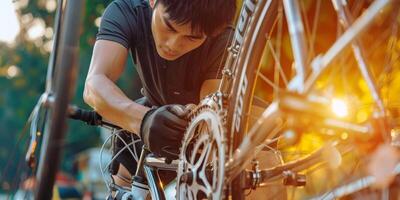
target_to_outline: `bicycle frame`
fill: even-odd
[[[315,57],[311,63],[311,68],[306,61],[306,54],[303,26],[297,2],[292,0],[283,0],[284,8],[287,18],[292,45],[292,47],[297,47],[293,51],[295,62],[296,75],[288,86],[289,91],[306,96],[316,81],[327,68],[330,63],[339,55],[341,51],[352,44],[352,43],[362,31],[366,29],[379,14],[379,11],[391,3],[391,0],[377,0],[355,21],[331,47],[325,54]],[[299,105],[308,103],[303,100],[299,100],[292,102],[297,99],[290,98],[281,97],[279,102],[273,102],[269,106],[244,138],[242,142],[226,165],[228,180],[231,180],[244,170],[246,165],[252,160],[249,155],[254,153],[258,145],[263,144],[266,140],[271,139],[276,136],[278,128],[282,126],[283,120],[286,116],[282,109],[286,106],[295,109]],[[218,92],[224,97],[229,97],[232,88],[233,80],[240,81],[242,88],[237,91],[245,90],[247,86],[246,81],[246,77],[237,77],[233,79],[237,72],[238,55],[240,47],[243,43],[243,37],[247,26],[257,5],[253,1],[249,0],[244,2],[239,23],[230,50],[223,73],[223,77]],[[384,111],[381,106],[382,101],[378,94],[375,84],[366,66],[359,58],[358,66],[362,73],[363,77],[366,81],[380,111],[379,114],[384,116]],[[341,123],[331,124],[339,128],[348,129],[355,131],[351,127],[369,132],[369,128],[358,125],[349,124],[343,127]],[[338,1],[333,1],[339,16],[342,11],[343,11]],[[272,0],[267,3],[264,9],[268,9],[272,2]],[[240,97],[235,104],[240,106]],[[234,117],[232,124],[237,124]],[[231,126],[231,131],[234,131],[235,126]],[[294,106],[289,106],[295,103],[301,103]],[[353,47],[357,48],[357,44],[353,43]],[[342,17],[343,20],[349,20]],[[357,57],[357,50],[355,50],[356,55]]]
[[[134,199],[145,199],[149,192],[150,192],[151,198],[155,200],[165,200],[166,198],[163,189],[162,184],[157,172],[157,168],[146,164],[146,160],[151,152],[144,146],[142,150],[135,175],[133,177],[132,187],[130,192],[126,193],[122,198],[128,198],[130,197]],[[148,185],[150,191],[146,191],[145,185]]]

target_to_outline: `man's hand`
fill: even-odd
[[[167,157],[169,159],[173,160],[178,158],[179,154],[179,148],[180,148],[183,136],[188,124],[186,117],[190,110],[184,106],[180,105],[164,105],[164,106],[148,111],[143,118],[141,125],[140,132],[141,139],[144,143],[150,150],[152,152],[159,156]]]

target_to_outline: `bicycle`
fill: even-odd
[[[50,55],[46,79],[46,86],[45,91],[34,108],[28,120],[31,124],[30,130],[31,138],[26,157],[26,161],[31,168],[36,172],[37,181],[34,193],[34,199],[51,199],[55,177],[60,161],[60,157],[63,145],[62,143],[65,136],[66,129],[67,107],[74,93],[76,79],[78,67],[78,48],[81,23],[84,7],[84,1],[72,0],[65,2],[62,0],[58,0],[54,25],[55,31],[53,47],[54,51],[52,51]],[[40,159],[37,164],[36,152],[39,140],[43,133],[42,147],[40,154]],[[64,2],[66,6],[63,8]]]
[[[393,72],[397,57],[389,52],[399,51],[392,44],[397,42],[398,35],[399,1],[375,1],[354,21],[346,1],[331,1],[345,31],[327,48],[326,53],[315,56],[313,52],[319,50],[307,43],[306,36],[312,36],[310,42],[315,40],[316,29],[308,27],[304,28],[300,3],[295,1],[249,1],[244,2],[234,39],[230,48],[224,71],[223,79],[218,92],[203,101],[195,114],[185,136],[181,152],[178,173],[177,194],[180,199],[195,199],[200,194],[213,199],[225,198],[244,199],[246,191],[278,181],[283,181],[285,185],[305,186],[305,176],[301,172],[322,164],[338,165],[337,161],[327,161],[324,154],[339,158],[343,154],[352,150],[340,143],[353,147],[362,139],[364,143],[374,146],[381,142],[390,142],[390,133],[396,133],[396,100],[383,98],[381,92],[382,85],[387,87],[391,82],[390,77],[380,76],[380,85],[375,84],[371,69],[367,67],[366,55],[371,56],[371,51],[366,52],[361,46],[362,39],[360,35],[373,20],[383,15],[381,10],[391,4],[393,9],[385,12],[389,19],[387,24],[383,24],[387,29],[378,40],[386,44],[374,44],[376,49],[388,44],[388,54],[384,69],[379,71],[388,76]],[[372,97],[369,108],[375,108],[361,124],[347,119],[335,118],[327,108],[333,95],[324,98],[323,93],[327,86],[334,86],[336,81],[329,77],[337,73],[333,67],[327,68],[347,46],[351,46],[356,59],[349,67],[359,68],[367,86],[367,91]],[[273,148],[278,140],[292,141],[288,145],[292,146],[297,143],[296,135],[308,128],[325,129],[327,139],[336,140],[312,152],[304,152],[305,156],[297,159],[292,157],[291,161],[262,171],[256,161],[252,163],[252,170],[246,170],[246,166],[253,160],[255,154],[266,148],[279,153],[279,149]],[[329,192],[329,188],[317,194],[323,199],[338,198],[349,195],[372,185],[373,181],[369,180],[365,183],[344,185],[340,191]],[[284,44],[284,37],[290,35],[294,65],[291,70],[291,56],[285,55],[281,48]],[[343,134],[344,139],[331,137],[333,130]],[[348,51],[339,64],[348,65]],[[261,96],[260,90],[266,88],[270,95]],[[284,29],[283,11],[285,13],[288,30]],[[269,56],[268,63],[263,65],[262,57]],[[317,14],[322,3],[317,1]],[[325,78],[325,82],[317,82],[318,78]],[[295,71],[295,75],[289,82],[288,78]],[[343,94],[352,90],[345,87]],[[265,66],[273,68],[268,71]],[[310,199],[313,196],[303,196]],[[373,147],[364,147],[369,150]]]
[[[279,140],[289,139],[290,131],[280,134],[284,128],[300,129],[302,127],[325,127],[355,133],[353,138],[361,138],[380,129],[383,136],[376,134],[383,140],[389,140],[388,134],[397,125],[389,123],[395,113],[388,113],[376,86],[372,80],[370,71],[362,64],[365,56],[355,53],[360,58],[357,63],[362,71],[362,75],[367,81],[378,111],[378,116],[361,124],[356,124],[349,121],[332,118],[332,113],[326,111],[326,104],[320,102],[322,96],[311,96],[317,91],[322,91],[326,85],[333,85],[332,82],[323,83],[321,88],[312,88],[324,70],[329,72],[328,66],[339,53],[352,43],[355,52],[360,51],[359,43],[354,41],[361,40],[359,35],[373,20],[384,14],[379,14],[382,8],[392,3],[391,18],[397,20],[399,6],[396,0],[377,0],[366,9],[365,13],[352,23],[346,11],[347,7],[339,1],[333,1],[346,29],[344,33],[325,54],[316,57],[311,53],[307,54],[305,36],[299,4],[295,1],[285,0],[282,5],[279,1],[267,0],[246,0],[243,5],[237,28],[223,73],[223,79],[218,91],[204,99],[191,115],[192,119],[184,138],[178,166],[147,161],[152,157],[145,159],[147,153],[145,149],[138,163],[146,163],[137,171],[147,180],[152,198],[161,199],[165,198],[155,170],[160,167],[171,169],[178,168],[177,187],[177,198],[182,199],[196,199],[198,195],[214,199],[227,198],[244,199],[246,190],[269,184],[270,182],[283,180],[288,185],[301,186],[305,184],[304,175],[299,172],[327,162],[323,155],[327,152],[349,151],[333,141],[313,152],[305,152],[306,156],[269,169],[261,170],[256,162],[252,162],[253,170],[246,170],[246,165],[253,160],[252,154],[268,148],[279,155]],[[273,51],[273,46],[282,46],[282,33],[289,35],[289,31],[291,36],[296,74],[290,82],[286,77],[292,73],[290,59]],[[270,81],[260,73],[261,69],[259,64],[265,53],[265,47],[270,50],[274,68],[275,81]],[[257,98],[255,91],[262,81],[269,83],[274,97],[269,104],[264,98]],[[113,128],[117,128],[100,120],[93,114],[85,115],[88,122],[98,125],[104,124]],[[257,111],[262,113],[261,117],[253,124],[249,117]],[[290,31],[284,30],[283,11],[286,13]],[[358,191],[360,188],[355,187],[339,195],[344,196]],[[388,34],[395,37],[390,42],[397,42],[398,33],[394,31]],[[54,101],[47,97],[51,105],[59,105],[57,96]],[[309,125],[311,120],[322,119],[322,123]],[[394,71],[390,65],[385,72],[390,75]],[[270,40],[276,33],[278,42],[274,43]],[[73,115],[80,111],[70,108],[69,113]],[[392,25],[395,30],[399,23],[395,21]],[[144,191],[140,198],[145,198],[148,192]],[[396,62],[395,58],[390,57],[390,62]],[[67,110],[67,103],[60,105]],[[47,196],[39,199],[48,199],[52,196]],[[50,158],[41,155],[41,159]],[[354,147],[354,142],[347,142]],[[367,188],[373,181],[365,185]],[[266,32],[268,37],[263,37]],[[327,100],[322,98],[322,102]],[[65,111],[62,116],[66,116]]]

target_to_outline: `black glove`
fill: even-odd
[[[149,149],[152,152],[158,156],[166,157],[173,160],[179,158],[179,149],[186,129],[188,124],[186,117],[190,110],[186,109],[186,107],[181,105],[171,104],[173,105],[167,105],[154,109],[149,110],[144,116],[141,124],[140,131],[140,135],[143,142]]]

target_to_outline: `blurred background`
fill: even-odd
[[[0,0],[0,7],[0,173],[0,199],[8,194],[15,193],[18,188],[29,187],[29,179],[30,173],[24,160],[29,138],[29,132],[23,129],[31,112],[45,88],[45,81],[49,55],[52,50],[54,28],[53,30],[56,7],[56,0]],[[92,172],[92,178],[102,182],[101,177],[98,173],[98,147],[103,143],[100,130],[83,124],[79,122],[69,121],[69,125],[61,168],[57,181],[68,185],[80,180],[90,181],[88,177]],[[75,97],[73,103],[80,107],[88,109],[87,105],[84,104],[82,96],[85,78],[87,73],[91,57],[92,50],[102,13],[111,0],[91,0],[86,2],[86,8],[80,40],[80,65],[79,74]],[[129,97],[135,99],[138,95],[139,81],[131,61],[129,60],[127,71],[118,83]]]
[[[19,199],[31,188],[34,180],[24,160],[29,140],[29,132],[24,128],[30,114],[40,96],[45,91],[45,81],[49,56],[52,49],[53,28],[56,6],[56,0],[0,0],[0,174],[0,200],[10,198],[9,194],[13,194],[12,198]],[[99,129],[87,126],[81,122],[68,121],[69,127],[66,140],[64,142],[64,152],[60,171],[57,176],[57,186],[55,195],[61,197],[67,193],[72,196],[104,199],[105,186],[102,180],[98,165],[99,151],[100,147],[108,133]],[[73,103],[82,108],[89,109],[84,103],[82,96],[85,78],[88,70],[96,35],[101,19],[101,15],[105,8],[112,0],[89,0],[86,4],[80,41],[80,65],[79,74],[75,97]],[[349,105],[351,114],[359,123],[367,120],[371,112],[371,106],[364,106],[371,101],[366,83],[361,80],[361,75],[355,68],[337,67],[340,78],[335,78],[329,81],[338,82],[337,87],[330,90],[339,90],[334,94],[350,93],[358,98],[364,107]],[[381,88],[387,102],[393,103],[394,111],[393,116],[400,116],[399,102],[400,86],[400,41],[395,41],[393,50],[387,51],[383,48],[372,48],[367,50],[376,52],[378,58],[390,53],[396,59],[390,72],[390,82],[385,82]],[[323,39],[318,41],[315,52],[324,52],[338,36],[337,30],[338,24],[329,1],[323,1],[318,19],[321,27],[316,30]],[[140,82],[130,58],[125,71],[118,84],[130,98],[136,99],[139,95]],[[345,164],[342,170],[330,171],[325,170],[317,171],[314,186],[326,185],[326,181],[332,178],[332,174],[338,177],[346,177],[357,169],[348,165],[354,157],[349,156],[343,159]],[[287,156],[293,151],[300,152],[308,152],[320,146],[326,139],[313,132],[303,135],[302,139],[296,149],[289,149]],[[258,83],[255,93],[264,99],[271,99],[272,92],[265,83]],[[265,55],[260,70],[273,77],[274,64],[268,63],[272,60]],[[282,57],[292,60],[289,38],[283,38],[283,44]],[[381,65],[381,59],[374,59],[376,63],[372,62],[372,70],[376,76],[381,75],[385,68]],[[364,3],[370,1],[351,1],[353,9],[360,13],[365,7]],[[310,1],[301,1],[305,11],[317,10]],[[364,36],[369,41],[374,41],[375,33],[379,33],[380,29],[376,28]],[[351,52],[344,52],[347,54],[335,64],[339,66],[347,62]],[[324,85],[331,83],[323,80],[319,84],[324,92],[328,91]],[[339,136],[345,141],[348,137],[347,132]],[[313,12],[306,16],[311,21],[315,16]],[[349,85],[353,86],[354,90],[349,91]],[[351,99],[347,100],[351,103],[358,103]],[[290,156],[284,158],[290,160]],[[240,6],[242,1],[238,0]]]

